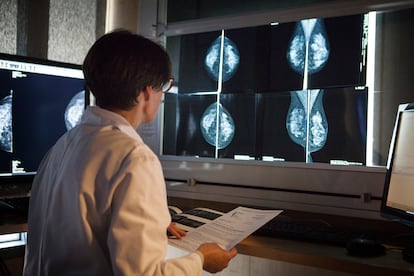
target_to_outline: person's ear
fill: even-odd
[[[146,86],[141,92],[142,95],[144,100],[147,101],[150,99],[152,92],[152,86]]]

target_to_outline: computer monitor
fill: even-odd
[[[57,141],[59,137],[78,123],[86,105],[88,97],[85,92],[84,85],[83,73],[80,65],[7,54],[0,54],[0,175],[10,180],[10,176],[28,174],[35,174],[41,160],[49,148]]]
[[[414,148],[412,142],[414,138],[414,104],[410,104],[398,112],[393,136],[390,149],[389,161],[387,165],[387,171],[381,207],[381,212],[382,216],[388,219],[414,227]],[[410,261],[414,261],[414,247],[409,246],[403,252],[405,258]]]
[[[171,36],[167,37],[167,49],[174,63],[175,91],[165,96],[164,106],[162,155],[251,160],[328,163],[343,165],[364,165],[366,161],[367,91],[365,77],[366,52],[367,14],[358,14],[331,18],[316,18],[284,23]]]
[[[387,166],[387,171],[383,197],[382,201],[381,212],[384,217],[401,222],[410,226],[414,227],[414,147],[411,145],[414,138],[414,109],[405,109],[398,112],[395,131],[390,148],[391,152],[389,157],[390,159]]]

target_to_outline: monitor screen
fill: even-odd
[[[12,55],[0,54],[0,174],[4,175],[25,174],[31,174],[35,173],[40,162],[47,150],[56,142],[59,137],[78,123],[85,107],[85,95],[83,73],[80,65],[52,61]]]
[[[240,93],[272,93],[310,89],[322,89],[351,86],[365,86],[366,62],[366,43],[367,16],[363,14],[338,17],[305,19],[297,22],[289,22],[273,25],[267,25],[184,35],[169,37],[167,41],[167,48],[174,64],[174,75],[177,87],[179,93],[195,93],[216,91],[229,94]]]
[[[167,155],[253,160],[331,163],[337,165],[364,165],[366,161],[366,144],[368,91],[366,85],[366,56],[367,14],[359,14],[332,18],[316,18],[284,23],[173,36],[167,37],[167,49],[172,59],[175,82],[174,92],[166,95],[164,103],[162,154]]]
[[[381,208],[381,214],[385,217],[414,227],[414,147],[411,145],[414,138],[414,110],[410,109],[406,109],[398,112],[395,131],[390,148],[390,160],[387,167],[387,172]]]

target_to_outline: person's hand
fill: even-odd
[[[167,229],[168,233],[178,239],[180,239],[186,235],[186,234],[185,230],[182,229],[177,226],[175,222],[171,222]]]
[[[221,271],[228,266],[230,260],[234,258],[237,254],[237,250],[234,248],[228,251],[223,249],[215,243],[206,243],[199,246],[197,250],[201,252],[204,256],[204,260],[203,269],[208,272],[212,273],[216,273]]]

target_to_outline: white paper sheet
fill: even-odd
[[[186,236],[179,240],[177,239],[169,239],[169,244],[190,252],[195,251],[201,244],[209,242],[215,242],[224,249],[229,250],[238,244],[242,240],[251,234],[267,222],[282,212],[282,210],[264,210],[242,207],[238,207],[233,210],[212,221],[192,230],[188,231]]]

